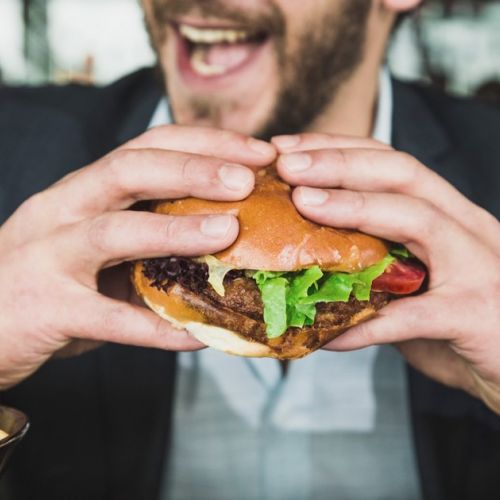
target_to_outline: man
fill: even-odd
[[[0,402],[23,408],[33,419],[31,434],[16,452],[5,484],[7,498],[334,498],[495,498],[500,488],[498,475],[500,438],[499,223],[487,210],[497,214],[499,111],[442,96],[430,90],[404,85],[379,75],[385,47],[397,16],[419,5],[419,0],[209,1],[144,0],[145,17],[157,52],[174,124],[143,133],[148,126],[170,121],[164,103],[148,71],[137,73],[105,89],[2,90],[1,98],[3,215],[13,213],[0,230],[0,267],[2,315],[0,321]],[[258,363],[246,366],[255,376],[235,377],[247,361],[225,357],[211,358],[210,350],[176,359],[171,351],[200,349],[199,343],[133,303],[124,262],[136,258],[173,254],[203,255],[228,246],[238,235],[237,221],[231,217],[169,217],[128,210],[138,200],[191,196],[227,200],[244,198],[253,188],[254,170],[277,159],[279,173],[296,187],[293,198],[298,210],[311,219],[341,227],[351,227],[407,245],[431,270],[428,293],[393,303],[374,320],[354,328],[328,346],[334,351],[349,351],[378,344],[395,344],[412,367],[407,390],[404,371],[389,350],[374,351],[378,358],[328,353],[311,356],[310,366],[327,374],[318,384],[294,391],[302,361],[291,365],[286,378],[269,372],[277,367]],[[374,404],[364,364],[370,365],[381,399]],[[330,377],[332,366],[347,358],[344,381]],[[261,381],[264,403],[251,399],[260,390],[245,392],[256,381]],[[109,344],[94,350],[102,341],[156,348],[144,349]],[[349,411],[360,399],[367,408],[359,415]],[[319,393],[297,408],[299,395],[312,395],[319,386]],[[405,390],[409,391],[412,415],[405,413]],[[345,394],[330,406],[332,394],[341,388]],[[259,420],[252,423],[252,409],[260,404]],[[190,364],[202,363],[202,378]],[[331,426],[343,411],[345,423]],[[176,362],[179,381],[173,395]],[[274,421],[279,408],[284,422]],[[90,351],[68,360],[65,356]]]

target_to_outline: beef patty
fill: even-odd
[[[301,328],[289,328],[280,338],[269,340],[266,334],[266,326],[263,319],[263,305],[260,292],[254,280],[245,276],[244,271],[237,270],[229,272],[224,279],[225,297],[218,295],[208,282],[208,265],[185,258],[170,257],[144,260],[143,272],[153,286],[170,294],[182,297],[183,301],[203,315],[207,323],[234,331],[258,342],[271,345],[278,350],[289,342],[297,342],[296,336],[300,336],[306,346],[313,349],[323,344],[326,336],[330,341],[350,326],[355,316],[361,314],[365,317],[369,317],[389,302],[390,294],[382,292],[372,292],[369,301],[359,301],[352,296],[348,302],[340,302],[318,303],[314,325]]]

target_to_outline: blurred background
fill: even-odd
[[[152,64],[154,59],[143,24],[139,0],[0,0],[0,84],[32,84],[77,82],[85,84],[105,84],[139,67]],[[395,34],[388,60],[393,73],[404,79],[431,81],[451,92],[462,95],[478,95],[485,99],[500,102],[500,0],[425,0],[422,8],[403,22]]]

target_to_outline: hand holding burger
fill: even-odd
[[[350,350],[383,343],[394,343],[413,366],[442,383],[466,390],[500,414],[500,336],[497,328],[500,323],[500,226],[495,218],[465,198],[443,179],[407,155],[373,140],[314,134],[277,137],[273,141],[281,154],[276,165],[279,175],[289,184],[296,187],[293,191],[268,170],[258,174],[256,190],[246,201],[229,204],[211,203],[193,199],[157,204],[156,211],[169,214],[232,213],[240,218],[240,236],[228,250],[200,259],[154,259],[136,264],[134,278],[138,290],[148,304],[163,317],[187,329],[205,343],[234,354],[292,359],[303,356],[324,345],[333,350]],[[399,249],[393,250],[378,238],[401,243],[431,271],[427,290],[420,295],[401,298],[420,289],[426,272]],[[291,206],[291,198],[302,217]]]
[[[446,181],[411,157],[372,140],[337,137],[319,134],[277,137],[273,141],[281,153],[277,169],[286,181],[296,186],[293,197],[297,209],[306,217],[320,224],[356,229],[403,244],[428,267],[430,276],[428,290],[422,295],[393,302],[379,312],[376,318],[353,328],[332,342],[327,348],[338,350],[350,350],[376,344],[394,343],[411,364],[427,375],[445,384],[465,390],[481,399],[496,412],[500,412],[500,225],[496,218],[467,199]]]
[[[177,217],[129,210],[137,200],[193,196],[232,201],[238,200],[250,194],[254,184],[254,174],[250,168],[266,165],[275,158],[275,148],[268,144],[239,134],[212,129],[172,126],[166,126],[149,131],[91,164],[71,174],[26,201],[0,228],[0,300],[3,308],[0,317],[0,390],[13,386],[27,377],[53,356],[77,354],[106,341],[174,350],[196,349],[203,346],[184,331],[179,331],[148,310],[133,303],[127,265],[120,265],[129,260],[169,254],[190,256],[219,251],[232,243],[238,234],[238,222],[232,215]]]

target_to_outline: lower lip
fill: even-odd
[[[245,74],[251,71],[253,66],[256,66],[259,60],[270,43],[269,39],[255,45],[248,57],[241,63],[222,74],[209,76],[201,75],[194,70],[191,64],[190,52],[188,42],[179,34],[178,30],[174,28],[176,43],[177,61],[179,72],[184,83],[199,90],[212,90],[219,87],[224,87],[235,83],[235,80],[240,79]]]

